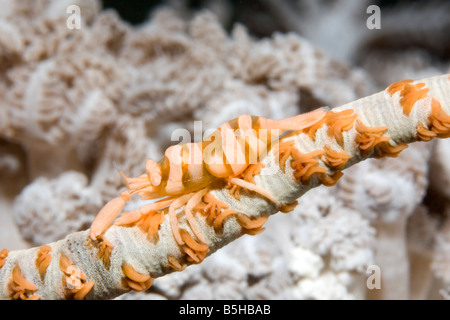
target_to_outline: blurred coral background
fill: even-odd
[[[132,176],[143,173],[146,157],[158,160],[169,145],[180,142],[176,129],[187,129],[195,138],[242,113],[280,119],[323,106],[334,107],[382,90],[392,82],[409,78],[418,79],[450,72],[450,5],[449,1],[260,0],[256,1],[222,0],[115,1],[77,0],[0,0],[0,248],[22,249],[62,239],[68,234],[88,228],[99,209],[125,187],[118,170]],[[117,299],[448,299],[450,295],[450,140],[434,140],[429,143],[414,143],[396,159],[369,160],[347,169],[337,186],[316,188],[303,196],[294,212],[274,215],[268,222],[266,231],[256,237],[245,236],[207,258],[203,263],[155,280],[154,285],[146,293],[129,293]],[[369,29],[366,23],[371,14],[366,11],[371,4],[380,7],[381,29]],[[81,23],[79,30],[67,27],[69,5],[80,7]],[[381,271],[381,289],[371,289],[366,284],[373,264]],[[194,125],[194,121],[201,121],[201,129]]]

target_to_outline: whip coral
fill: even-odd
[[[184,179],[183,170],[189,170],[190,161],[181,168],[175,160],[175,153],[166,152],[165,160],[147,167],[150,172],[142,177],[139,184],[131,185],[132,178],[124,177],[129,188],[103,207],[89,230],[71,234],[62,240],[48,244],[44,251],[36,248],[3,253],[3,265],[0,270],[0,296],[20,299],[111,298],[131,290],[142,291],[149,287],[155,278],[183,269],[185,265],[201,263],[207,256],[244,234],[254,235],[262,231],[267,218],[292,203],[307,191],[322,184],[331,186],[342,176],[341,170],[370,157],[397,157],[405,144],[417,140],[416,130],[418,123],[431,123],[428,129],[443,137],[449,133],[450,95],[450,75],[443,75],[432,78],[408,82],[420,89],[426,88],[426,95],[415,95],[415,101],[403,100],[402,95],[392,94],[392,85],[384,91],[335,108],[332,113],[319,109],[310,113],[283,120],[272,122],[256,117],[252,120],[256,131],[271,127],[283,130],[295,130],[272,143],[278,148],[268,146],[267,155],[261,154],[256,159],[264,165],[252,174],[251,183],[234,177],[243,171],[241,163],[231,161],[226,135],[227,123],[218,129],[223,138],[216,141],[216,148],[222,147],[230,163],[219,163],[208,171],[190,171],[196,183]],[[139,214],[124,213],[121,222],[110,225],[134,192],[144,199],[167,197],[163,200],[137,208]],[[326,154],[325,147],[340,152],[332,155],[345,158],[345,163],[331,166],[321,159]],[[230,182],[245,181],[238,198],[223,184],[228,178]],[[36,259],[42,260],[47,251],[53,257],[45,270],[45,278],[41,278],[43,271],[42,263],[35,264]],[[243,115],[227,124],[241,130],[248,125]],[[147,228],[135,223],[144,215],[152,215]],[[250,150],[266,140],[262,137],[247,141]],[[209,221],[200,211],[208,206],[216,212],[208,215]],[[335,126],[338,114],[343,115],[343,126]],[[74,280],[75,288],[67,292],[67,282]],[[352,110],[357,116],[349,119],[346,110]],[[312,138],[308,129],[318,123]],[[104,257],[106,247],[109,251],[106,265]],[[68,271],[71,266],[75,270],[76,278]],[[280,170],[280,159],[285,169]],[[152,176],[156,172],[161,179]],[[25,291],[17,290],[20,285]],[[297,128],[290,128],[292,122]],[[209,200],[203,198],[209,193]],[[409,112],[405,113],[405,104]]]

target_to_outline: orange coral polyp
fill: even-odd
[[[61,254],[59,262],[61,272],[63,273],[62,282],[66,292],[66,298],[68,299],[81,300],[85,299],[86,295],[91,291],[94,285],[94,281],[87,282],[87,278],[84,273],[73,265],[70,260],[65,254]]]
[[[396,92],[400,91],[400,104],[403,108],[403,112],[405,115],[409,115],[416,102],[427,97],[429,90],[428,88],[423,88],[425,87],[425,83],[412,84],[413,80],[404,80],[391,84],[386,90],[392,97]]]
[[[268,216],[264,216],[256,218],[251,218],[245,214],[239,213],[237,215],[238,223],[245,229],[258,229],[262,227],[264,225],[268,218]]]
[[[336,185],[338,181],[343,175],[344,174],[340,171],[336,171],[333,175],[323,174],[320,175],[319,178],[322,184],[328,187],[330,187]]]
[[[186,230],[182,229],[181,228],[180,233],[182,238],[185,242],[188,247],[195,251],[209,251],[209,245],[205,243],[201,243],[194,240],[194,239]]]
[[[43,245],[45,246],[41,246],[37,254],[36,262],[36,266],[40,275],[41,279],[44,279],[46,272],[47,269],[51,261],[51,255],[49,254],[52,248],[48,245]]]
[[[202,262],[206,256],[206,253],[202,252],[196,252],[190,248],[186,246],[185,245],[183,249],[186,255],[186,259],[188,262],[195,263],[197,264]]]
[[[204,204],[198,204],[195,209],[199,209],[203,215],[206,215],[206,220],[207,224],[211,225],[217,216],[223,209],[227,209],[229,205],[219,200],[215,197],[209,192],[204,195],[202,200]]]
[[[181,248],[187,256],[187,260],[191,262],[198,263],[202,262],[206,256],[209,251],[209,247],[206,243],[202,243],[198,242],[185,230],[181,228],[180,234],[185,243]]]
[[[213,225],[214,228],[217,233],[222,231],[224,221],[230,217],[237,214],[237,211],[230,209],[226,209],[228,210],[223,210],[215,219]]]
[[[176,271],[183,271],[187,266],[186,264],[182,264],[174,257],[170,255],[167,256],[168,262],[168,266],[175,270]]]
[[[374,157],[377,158],[386,157],[384,156],[393,157],[397,157],[399,154],[401,152],[408,147],[406,144],[400,144],[396,146],[391,145],[391,144],[388,140],[387,142],[383,142],[378,144],[375,148],[375,152]]]
[[[141,218],[136,224],[143,233],[147,234],[147,238],[152,241],[157,241],[159,228],[165,218],[164,212],[162,211],[152,211],[142,216]]]
[[[376,145],[382,142],[386,142],[389,141],[389,138],[378,134],[368,133],[370,134],[363,134],[358,138],[354,140],[359,144],[359,148],[362,152],[362,153],[366,155],[372,151]]]
[[[399,91],[403,90],[406,85],[411,83],[414,81],[410,79],[405,79],[407,80],[404,80],[393,83],[391,85],[390,84],[386,90],[391,96],[393,95],[398,91]]]
[[[431,113],[429,117],[429,120],[431,124],[431,130],[436,133],[437,137],[442,138],[450,138],[450,114],[446,114],[443,109],[438,99],[433,98],[431,104]]]
[[[323,150],[315,150],[309,153],[302,153],[294,147],[294,141],[286,141],[288,142],[281,141],[278,146],[278,160],[280,168],[284,173],[287,159],[291,156],[292,158],[291,162],[291,166],[294,171],[293,175],[296,180],[302,183],[307,183],[313,174],[326,173],[326,169],[320,166],[318,158],[326,152]]]
[[[267,220],[269,216],[265,216],[257,218],[251,218],[248,216],[231,209],[227,209],[220,213],[215,220],[213,225],[216,232],[218,233],[223,231],[223,225],[226,219],[230,218],[232,216],[236,216],[237,222],[241,225],[243,233],[254,235],[260,233],[265,229],[262,227]]]
[[[328,115],[330,111],[328,111],[323,118],[322,118],[307,128],[303,129],[302,131],[308,135],[311,140],[315,141],[316,133],[322,126],[326,124],[327,118]]]
[[[153,280],[154,280],[150,275],[138,273],[132,266],[131,264],[125,263],[122,267],[122,271],[125,276],[125,282],[128,287],[132,290],[138,292],[140,292],[146,290],[153,284]]]
[[[356,130],[360,133],[370,134],[371,133],[378,135],[379,134],[383,134],[387,132],[387,128],[386,126],[372,127],[365,126],[360,120],[357,120],[356,123]]]
[[[97,255],[98,257],[103,263],[107,270],[108,268],[109,270],[110,262],[110,258],[114,247],[112,243],[105,238],[104,236],[100,236],[98,239],[100,242],[98,247],[98,251]]]
[[[124,265],[122,268],[123,273],[125,274],[127,278],[133,281],[138,282],[145,282],[147,281],[151,278],[150,275],[146,274],[142,274],[137,272],[130,264],[124,264]]]
[[[264,231],[266,229],[262,227],[267,220],[269,216],[264,216],[257,218],[251,218],[246,215],[239,213],[237,216],[238,223],[242,226],[242,232],[245,234],[252,235],[256,235]]]
[[[9,250],[5,249],[2,249],[2,251],[0,251],[0,268],[2,268],[6,261],[7,255],[8,257]]]
[[[326,173],[326,169],[319,166],[319,162],[318,157],[323,155],[325,151],[323,150],[316,150],[309,153],[301,153],[297,148],[293,148],[291,152],[292,159],[291,166],[295,171],[293,175],[296,180],[304,184],[308,183],[309,180],[313,174],[320,173]]]
[[[403,108],[403,112],[407,115],[409,115],[412,109],[417,101],[423,99],[428,95],[429,89],[427,88],[422,88],[426,85],[423,83],[419,83],[415,85],[406,85],[401,94],[403,96],[400,100],[400,104],[401,104]]]
[[[357,120],[355,125],[356,130],[359,134],[356,136],[355,141],[357,143],[360,150],[363,155],[367,155],[380,143],[389,141],[389,137],[382,135],[387,132],[387,127],[383,126],[377,127],[368,127],[364,125],[361,121]]]
[[[84,300],[86,295],[91,291],[94,285],[94,281],[90,281],[85,283],[84,283],[82,287],[78,290],[75,290],[73,293],[73,299],[76,300]]]
[[[399,153],[408,147],[406,144],[392,145],[388,136],[382,135],[387,132],[387,127],[382,126],[378,127],[369,127],[365,126],[361,121],[357,121],[356,129],[359,134],[355,139],[356,144],[357,143],[362,155],[367,156],[370,152],[374,151],[373,157],[378,158],[387,156],[390,157],[397,157]]]
[[[330,137],[334,137],[338,143],[341,147],[344,143],[343,132],[352,129],[354,125],[354,121],[356,120],[357,116],[353,109],[348,109],[339,112],[335,112],[331,111],[327,113],[326,123],[329,127],[328,132],[327,132]]]
[[[20,267],[16,264],[13,269],[11,280],[8,287],[11,291],[11,299],[16,300],[39,300],[41,296],[33,294],[38,290],[36,286],[27,280],[26,280],[21,271]]]
[[[325,153],[322,158],[322,159],[326,165],[333,169],[341,169],[345,166],[347,162],[351,157],[346,151],[336,151],[331,148],[332,147],[326,146],[324,148]]]
[[[428,129],[423,123],[419,122],[416,127],[417,133],[416,139],[420,140],[421,141],[430,141],[434,138],[438,136],[437,135],[434,131]]]
[[[297,205],[298,205],[298,201],[297,200],[291,203],[285,204],[284,204],[280,206],[279,211],[284,213],[288,213],[294,210]]]
[[[278,155],[276,159],[280,168],[284,173],[285,171],[285,167],[287,159],[291,156],[291,152],[293,147],[294,147],[295,141],[290,140],[292,141],[280,141],[280,142],[277,147],[277,151]]]

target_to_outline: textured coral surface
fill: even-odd
[[[184,139],[179,129],[187,129],[198,142],[204,132],[242,114],[282,119],[323,106],[337,106],[384,89],[390,83],[407,78],[417,79],[450,72],[448,30],[450,6],[444,2],[402,3],[382,8],[382,30],[369,30],[366,26],[368,1],[285,1],[262,0],[258,9],[248,5],[218,0],[207,2],[202,9],[189,7],[188,1],[168,1],[153,9],[143,23],[133,26],[112,9],[104,9],[101,2],[90,0],[1,0],[0,16],[0,248],[23,249],[59,240],[71,233],[87,229],[102,206],[125,188],[119,170],[130,176],[141,175],[146,158],[159,159],[167,147]],[[349,168],[336,186],[315,188],[302,197],[293,213],[272,217],[265,226],[267,230],[255,237],[245,236],[207,258],[203,263],[157,279],[147,292],[123,294],[119,299],[437,299],[450,298],[450,187],[450,143],[449,139],[413,144],[396,159],[368,160]],[[73,3],[81,9],[81,29],[69,29],[66,23],[69,15],[66,10]],[[367,283],[370,266],[380,266],[382,281],[381,289],[369,289]],[[129,208],[143,204],[138,200],[130,203]]]

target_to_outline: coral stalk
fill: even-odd
[[[260,165],[240,175],[232,175],[238,171],[230,172],[229,177],[208,180],[207,191],[193,190],[177,196],[168,196],[163,205],[148,205],[124,214],[114,225],[97,228],[98,233],[88,230],[72,234],[63,239],[41,247],[15,251],[2,250],[0,254],[0,299],[111,299],[132,290],[139,291],[146,290],[152,283],[154,279],[175,271],[181,271],[188,265],[202,262],[206,257],[244,234],[254,235],[261,232],[268,217],[280,211],[285,212],[292,210],[296,200],[309,190],[322,184],[329,186],[334,185],[342,175],[342,170],[368,158],[395,157],[406,148],[406,144],[416,141],[428,141],[434,138],[446,138],[450,136],[450,75],[443,75],[418,81],[409,80],[393,84],[384,91],[352,102],[317,115],[313,123],[307,122],[306,126],[288,134],[268,146],[267,154],[259,159]],[[150,174],[136,178],[128,179],[129,182],[143,181],[143,185],[138,187],[136,183],[129,184],[126,195],[136,193],[143,197],[156,192],[157,188],[151,181],[159,185],[166,174],[162,172],[155,175]],[[173,178],[177,188],[182,188],[184,181]],[[231,190],[229,183],[238,182]],[[236,187],[239,191],[236,197]]]

